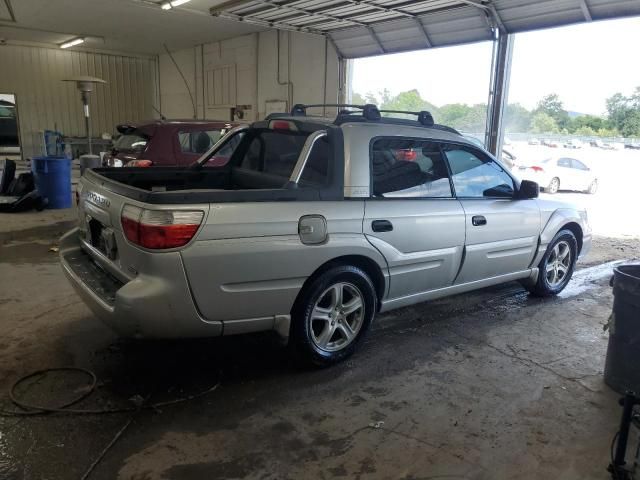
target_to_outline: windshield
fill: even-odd
[[[114,145],[114,149],[118,151],[143,151],[147,144],[148,138],[138,134],[127,134],[121,136],[115,141]]]

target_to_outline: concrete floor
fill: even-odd
[[[185,403],[134,413],[76,416],[0,417],[0,479],[79,479],[123,426],[133,421],[92,472],[90,479],[430,479],[437,478],[460,479],[607,479],[609,445],[619,420],[618,396],[603,384],[602,373],[608,335],[602,329],[611,310],[612,296],[607,283],[611,267],[582,269],[563,297],[543,300],[529,297],[516,283],[401,310],[379,317],[360,351],[348,362],[327,370],[303,371],[290,364],[287,354],[270,335],[178,342],[121,342],[94,318],[66,282],[50,247],[71,222],[73,211],[2,217],[0,224],[0,303],[2,330],[0,341],[0,400],[2,408],[12,408],[4,392],[18,376],[46,367],[74,365],[92,369],[100,379],[97,390],[78,408],[110,408],[129,405],[128,398],[139,394],[151,403],[183,397],[220,384],[215,391]],[[59,404],[73,392],[81,391],[82,378],[67,374],[32,383],[22,394],[35,401]],[[626,240],[623,246],[595,252],[596,260],[622,259],[638,254],[639,240]]]

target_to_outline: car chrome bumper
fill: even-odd
[[[222,322],[204,320],[197,311],[188,286],[179,254],[158,254],[164,274],[162,277],[140,274],[131,281],[123,283],[100,268],[83,249],[78,234],[78,229],[74,229],[61,238],[59,252],[61,264],[67,277],[78,294],[94,314],[121,336],[140,338],[177,338],[218,336],[222,334]]]

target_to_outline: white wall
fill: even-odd
[[[339,61],[334,49],[323,37],[292,32],[269,31],[234,38],[173,52],[174,58],[180,67],[195,98],[198,118],[229,120],[231,106],[244,105],[251,107],[245,111],[245,120],[263,119],[269,101],[285,101],[289,110],[294,103],[336,103],[338,99],[338,81]],[[186,85],[168,55],[164,54],[159,57],[161,111],[168,118],[193,117],[193,109]],[[278,58],[278,34],[280,38],[280,50]]]
[[[74,83],[61,80],[78,75],[89,75],[107,80],[107,85],[98,85],[90,97],[90,107],[92,122],[92,135],[98,136],[105,132],[115,134],[115,124],[152,117],[156,85],[156,62],[154,58],[101,54],[19,45],[1,45],[0,50],[0,93],[15,94],[17,103],[21,144],[24,157],[42,154],[38,139],[38,132],[55,128],[67,135],[84,137],[84,120],[80,96]]]

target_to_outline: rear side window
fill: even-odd
[[[190,153],[202,155],[206,152],[219,140],[222,135],[222,131],[217,129],[215,130],[189,131],[178,132],[178,137],[180,148],[183,153]]]
[[[446,145],[444,149],[452,174],[452,178],[457,197],[478,198],[496,198],[513,197],[515,189],[513,180],[498,163],[487,156],[468,148],[455,145]]]
[[[422,139],[402,138],[395,137],[378,139],[373,142],[371,150],[371,162],[372,194],[377,197],[392,198],[452,198],[452,191],[445,161],[438,143]]]
[[[144,136],[137,134],[126,134],[121,136],[116,140],[114,144],[114,148],[118,151],[131,152],[142,152],[146,147],[148,142],[148,138]]]
[[[558,158],[557,164],[560,168],[561,167],[571,168],[571,159],[567,158],[560,158],[559,160]]]
[[[238,164],[241,168],[280,177],[286,182],[290,177],[297,162],[308,135],[307,133],[266,130],[261,130],[246,138],[248,144],[241,159]],[[326,138],[322,138],[315,143],[302,174],[301,184],[324,185],[328,182],[328,166],[331,160],[329,144]]]

